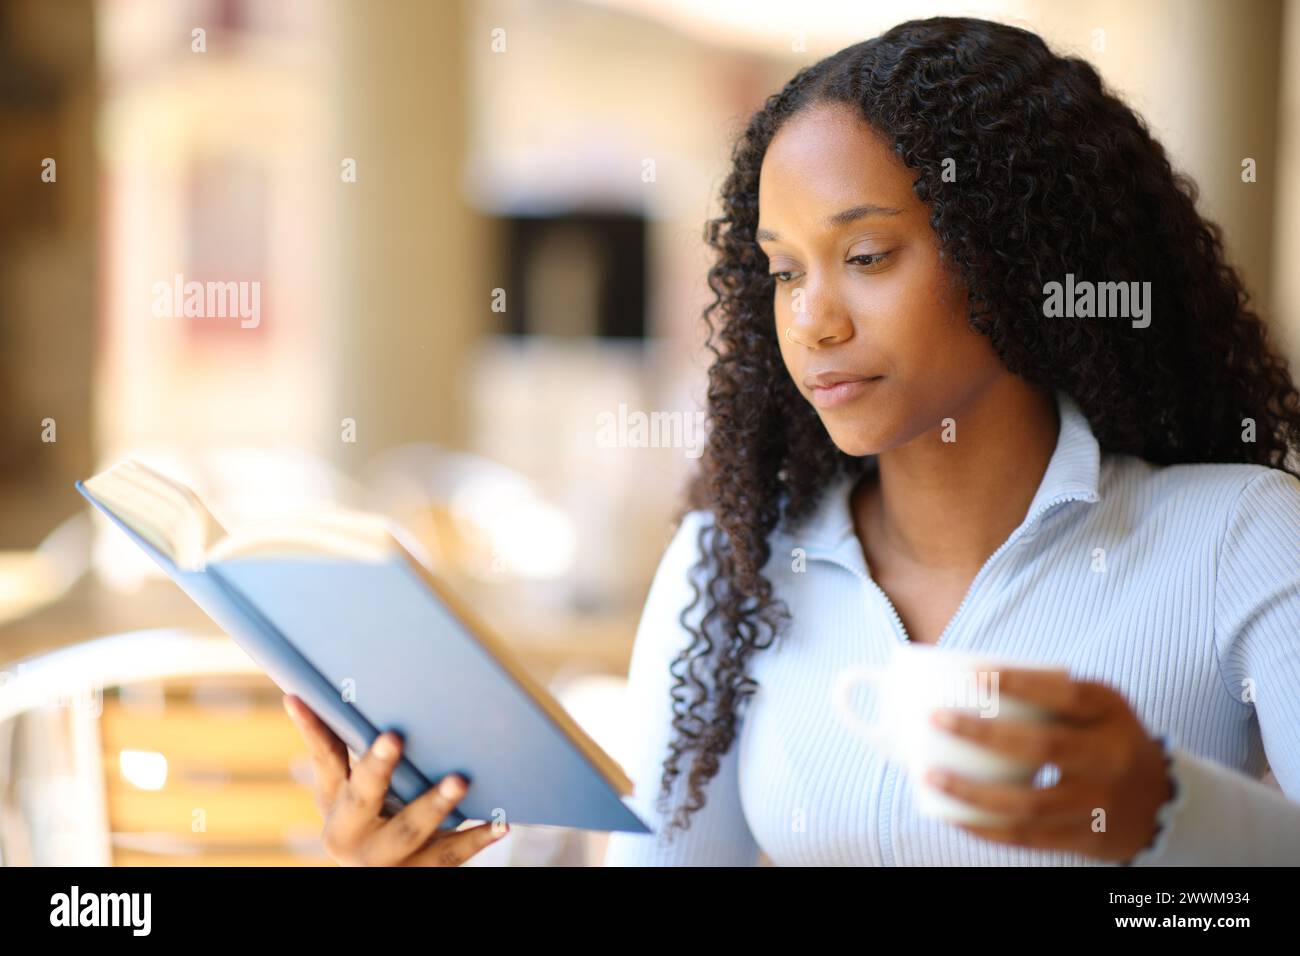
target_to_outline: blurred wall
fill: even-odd
[[[1294,377],[1300,377],[1300,267],[1300,186],[1300,4],[1293,2],[1286,5],[1281,34],[1284,52],[1278,105],[1279,147],[1275,178],[1277,182],[1276,213],[1276,240],[1272,248],[1275,283],[1273,296],[1278,332],[1287,339]]]
[[[92,462],[91,369],[95,333],[94,312],[97,264],[97,173],[93,149],[96,64],[92,0],[9,0],[0,6],[0,548],[33,546],[62,519],[81,508],[72,483],[87,474]]]
[[[1230,259],[1238,265],[1264,316],[1274,318],[1273,247],[1278,220],[1276,202],[1281,170],[1278,160],[1279,91],[1283,6],[1282,0],[1157,0],[1140,3],[1112,0],[1065,4],[1037,0],[1026,6],[1023,25],[1039,31],[1049,42],[1088,58],[1150,126],[1153,134],[1168,150],[1175,169],[1190,173],[1200,188],[1200,212],[1223,226]],[[1256,160],[1256,182],[1242,182],[1243,159]],[[1291,49],[1291,60],[1300,55],[1300,49]]]
[[[328,200],[335,214],[330,229],[329,308],[337,344],[333,373],[337,379],[334,427],[344,418],[356,419],[356,443],[331,443],[339,464],[352,469],[386,447],[415,439],[462,446],[467,440],[467,354],[490,318],[490,237],[486,223],[465,205],[460,190],[470,111],[465,45],[484,40],[469,35],[465,0],[385,0],[381,16],[373,5],[345,0],[329,0],[329,48],[337,52],[331,66],[334,154],[357,159],[357,183],[344,185],[336,175]]]

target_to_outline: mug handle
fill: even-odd
[[[855,686],[861,683],[875,684],[880,681],[885,672],[885,668],[874,666],[858,666],[844,669],[839,672],[833,685],[831,697],[834,708],[841,722],[850,730],[876,747],[884,749],[886,744],[885,738],[877,725],[869,723],[860,719],[850,704],[850,695]]]

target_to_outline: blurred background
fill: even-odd
[[[629,731],[620,693],[641,605],[700,446],[705,370],[700,313],[709,298],[702,232],[745,119],[801,66],[912,17],[963,13],[1016,23],[1093,62],[1201,186],[1203,211],[1224,225],[1231,252],[1294,363],[1300,330],[1300,9],[1274,0],[891,3],[719,0],[1,0],[0,22],[0,864],[325,864],[304,754],[273,684],[122,536],[90,516],[72,482],[133,456],[191,483],[228,529],[288,510],[326,505],[383,512],[408,527],[443,574],[616,760]],[[537,865],[599,863],[602,835],[521,826],[469,865]],[[227,284],[242,312],[188,317],[171,292],[191,282]]]

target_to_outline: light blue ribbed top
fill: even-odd
[[[1255,465],[1203,464],[1159,467],[1130,456],[1102,454],[1087,421],[1073,401],[1060,394],[1058,443],[1023,522],[983,566],[937,646],[1066,666],[1074,677],[1103,681],[1122,693],[1153,736],[1163,735],[1176,785],[1157,843],[1136,858],[1136,865],[1300,864],[1300,483],[1286,472]],[[842,668],[884,664],[895,646],[907,640],[884,593],[871,578],[850,516],[851,477],[829,487],[816,512],[797,532],[774,531],[767,573],[793,621],[770,647],[751,655],[748,672],[760,686],[741,712],[738,735],[705,790],[707,803],[668,844],[653,835],[611,834],[605,865],[755,865],[761,849],[775,865],[1107,865],[1083,854],[1044,851],[987,841],[916,811],[914,785],[902,765],[881,755],[840,723],[831,702],[831,687]],[[637,791],[629,802],[657,832],[665,820],[653,807],[671,734],[670,663],[691,638],[677,619],[692,597],[688,576],[697,556],[697,530],[712,519],[697,510],[684,519],[663,556],[645,604],[630,664],[627,697],[634,741],[620,758]],[[672,799],[683,798],[690,754],[684,756]],[[1047,766],[1035,778],[1039,785],[1054,783],[1056,768]],[[1257,780],[1271,767],[1283,794]]]

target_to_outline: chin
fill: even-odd
[[[876,392],[838,406],[827,408],[814,407],[830,439],[842,453],[852,457],[862,457],[879,454],[908,441],[909,422],[908,407],[902,407],[894,394]],[[889,382],[879,386],[886,389]]]
[[[888,439],[874,429],[862,427],[860,423],[849,424],[828,422],[823,418],[824,424],[831,439],[840,451],[850,456],[859,457],[877,454],[892,446]]]

